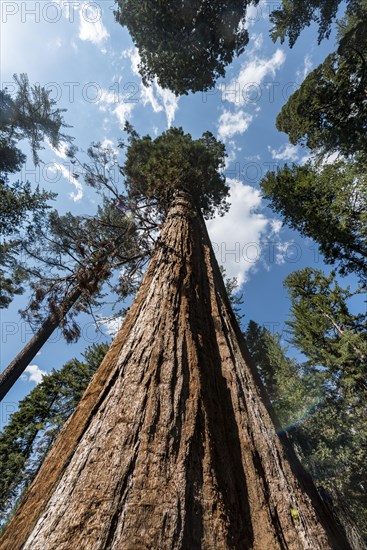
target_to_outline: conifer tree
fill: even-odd
[[[22,284],[27,278],[27,271],[19,267],[17,258],[21,253],[21,244],[26,237],[27,229],[36,224],[47,214],[48,202],[56,197],[56,193],[41,191],[38,187],[34,188],[30,182],[17,181],[10,183],[8,175],[17,173],[26,161],[26,157],[17,145],[22,140],[26,139],[30,145],[34,162],[39,163],[39,150],[43,148],[44,139],[48,139],[53,147],[57,147],[62,141],[69,143],[73,139],[62,131],[67,126],[63,118],[64,109],[57,108],[55,101],[50,96],[51,92],[38,85],[31,86],[26,73],[14,77],[17,92],[11,95],[8,89],[0,90],[0,192],[1,196],[0,213],[0,229],[1,233],[0,250],[0,308],[8,307],[15,295],[24,292]]]

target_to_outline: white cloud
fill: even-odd
[[[252,46],[252,51],[260,50],[263,44],[263,34],[261,33],[257,34],[259,35],[254,34],[250,36],[250,43]]]
[[[135,106],[135,104],[133,103],[121,103],[113,110],[116,115],[119,121],[121,128],[123,128],[127,119],[130,117]]]
[[[265,3],[262,1],[256,6],[252,5],[252,4],[247,7],[245,22],[245,27],[248,29],[252,27],[257,22],[261,19],[263,15],[262,10],[262,5]]]
[[[271,221],[270,219],[270,225],[271,231],[274,236],[279,234],[283,226],[283,222],[280,220],[276,219],[272,219]]]
[[[102,17],[102,9],[94,2],[84,2],[80,8],[79,15],[79,38],[84,41],[89,41],[97,45],[98,45],[105,41],[109,36],[109,34],[101,19]]]
[[[105,90],[102,90],[101,96],[98,104],[100,110],[104,112],[109,111],[111,106],[115,105],[112,111],[116,116],[118,120],[122,129],[124,126],[126,121],[130,118],[133,111],[137,104],[136,102],[124,102],[124,100],[120,101],[117,93]]]
[[[124,318],[124,316],[119,316],[115,317],[105,317],[107,318],[102,317],[98,318],[98,325],[104,327],[106,333],[113,338],[115,337],[121,326],[123,322]]]
[[[83,187],[81,183],[73,175],[72,168],[71,164],[67,166],[60,163],[55,163],[47,168],[54,173],[60,173],[69,183],[75,187],[76,191],[69,194],[69,195],[75,203],[83,198]]]
[[[304,59],[302,69],[297,70],[296,73],[296,78],[298,82],[302,83],[310,71],[313,65],[312,59],[310,55],[308,54],[307,53]]]
[[[288,143],[276,149],[272,149],[269,145],[268,149],[271,154],[273,159],[283,161],[287,161],[296,162],[298,159],[298,146],[295,146],[289,143]]]
[[[238,76],[231,81],[227,88],[228,92],[225,89],[222,94],[227,101],[241,105],[247,102],[254,101],[253,97],[259,95],[260,92],[259,87],[266,77],[270,76],[274,78],[277,70],[284,64],[286,57],[284,53],[281,49],[277,49],[273,56],[267,59],[258,57],[253,55],[253,51],[249,54],[250,58],[242,66]]]
[[[333,152],[328,156],[323,158],[322,160],[322,164],[327,164],[325,165],[332,164],[335,162],[335,161],[343,159],[339,152]]]
[[[298,258],[298,252],[299,254],[298,246],[292,241],[287,241],[283,242],[279,241],[275,243],[275,256],[274,260],[276,265],[282,265],[290,261],[294,261],[295,258]]]
[[[242,284],[247,281],[249,272],[254,269],[256,264],[261,258],[261,240],[267,229],[269,221],[263,214],[255,211],[261,206],[261,197],[259,191],[248,185],[243,185],[239,180],[226,180],[230,185],[230,200],[231,206],[229,211],[226,215],[207,222],[208,230],[219,264],[224,266],[228,277],[237,277],[238,283]]]
[[[141,99],[144,106],[150,104],[154,112],[164,112],[167,120],[167,126],[170,127],[174,120],[177,109],[178,109],[179,99],[174,93],[167,89],[164,89],[158,84],[155,78],[152,85],[148,87],[141,84],[140,88],[141,94]],[[130,59],[132,73],[140,78],[138,67],[140,62],[140,57],[137,48],[130,48],[122,52],[121,56]]]
[[[67,158],[67,154],[66,154],[69,147],[69,146],[66,142],[62,142],[60,143],[58,148],[53,147],[49,141],[48,143],[50,148],[54,154],[60,158],[65,160]]]
[[[248,128],[253,119],[253,115],[247,113],[242,110],[233,113],[228,110],[224,110],[219,118],[218,123],[218,138],[222,140],[226,140],[232,137],[237,134],[241,134],[245,132]]]
[[[25,370],[23,375],[22,376],[22,380],[29,382],[33,382],[37,385],[38,384],[42,381],[43,375],[44,377],[47,373],[48,372],[42,370],[36,365],[29,365]]]

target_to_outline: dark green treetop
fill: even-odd
[[[348,156],[365,151],[367,146],[367,103],[366,94],[367,72],[366,68],[367,54],[367,42],[360,44],[360,50],[348,49],[341,55],[335,52],[329,55],[326,60],[308,75],[298,90],[292,95],[279,114],[276,123],[277,129],[288,134],[291,143],[305,145],[314,151],[325,156],[335,152]]]
[[[157,206],[158,210],[164,214],[168,209],[172,199],[177,191],[182,190],[189,192],[198,207],[206,218],[213,217],[217,211],[222,216],[228,209],[227,197],[229,193],[229,188],[225,182],[225,176],[219,171],[224,167],[225,153],[225,146],[214,137],[210,132],[206,132],[197,140],[192,139],[191,134],[185,134],[181,128],[171,128],[153,140],[149,135],[140,138],[136,132],[128,125],[129,140],[123,172],[127,189],[129,196],[137,202],[141,199],[150,201]]]
[[[282,0],[280,8],[275,9],[270,16],[273,26],[271,33],[274,42],[279,38],[283,44],[286,37],[288,37],[290,47],[293,47],[301,32],[312,23],[316,22],[319,28],[318,41],[320,43],[325,38],[329,37],[331,30],[331,26],[336,17],[341,0]],[[346,0],[348,12],[352,13],[357,10],[362,0]]]
[[[308,75],[300,87],[285,104],[277,118],[277,128],[287,133],[291,143],[306,145],[314,152],[323,157],[336,152],[346,157],[364,153],[367,145],[367,101],[366,96],[367,72],[366,68],[367,58],[367,37],[365,31],[365,24],[367,16],[367,0],[349,1],[345,17],[339,23],[338,50],[327,57],[324,62]],[[293,10],[295,2],[289,2],[287,9]],[[326,8],[330,2],[316,2]],[[308,2],[299,2],[307,9]],[[302,12],[301,7],[297,15],[297,19]]]
[[[171,90],[177,95],[186,94],[190,91],[204,91],[214,86],[216,79],[225,75],[225,67],[233,60],[234,56],[242,53],[249,40],[248,33],[244,26],[244,20],[248,4],[256,5],[260,0],[235,0],[230,2],[222,0],[173,0],[168,2],[163,0],[117,0],[116,20],[122,25],[127,27],[139,51],[141,60],[139,70],[146,85],[156,77],[160,85]]]

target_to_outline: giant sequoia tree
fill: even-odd
[[[195,193],[195,181],[185,184],[186,173],[177,171],[182,158],[165,150],[159,166],[178,177],[176,184],[168,185],[163,199],[170,195],[171,205],[140,289],[122,327],[74,413],[63,429],[1,540],[1,549],[20,548],[36,550],[47,548],[161,548],[302,549],[350,548],[318,496],[309,478],[303,473],[289,447],[282,446],[260,397],[242,335],[231,308],[200,210],[203,196]],[[149,183],[149,170],[130,171],[127,163],[125,170],[130,186],[137,184],[142,188]],[[155,159],[151,149],[140,157],[139,165],[145,168]],[[146,142],[135,137],[131,150],[140,153]],[[212,162],[218,162],[218,148],[214,147]],[[208,172],[208,186],[215,175]],[[219,202],[217,194],[208,206]]]

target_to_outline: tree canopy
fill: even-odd
[[[288,323],[290,328],[291,340],[294,345],[309,358],[310,363],[328,370],[332,391],[343,397],[353,409],[362,409],[366,414],[367,374],[367,338],[367,329],[366,314],[351,314],[349,306],[349,302],[353,295],[349,288],[345,289],[340,286],[333,271],[329,276],[325,276],[322,271],[308,268],[291,273],[286,279],[285,283],[291,298],[291,319]]]
[[[367,216],[366,212],[367,196],[367,182],[365,174],[360,165],[353,162],[338,161],[331,164],[314,166],[311,162],[303,166],[294,165],[290,167],[286,165],[275,172],[268,172],[261,182],[261,186],[264,197],[270,200],[270,206],[283,217],[286,223],[317,242],[328,263],[338,263],[341,273],[355,272],[362,280],[366,280],[367,264]]]
[[[135,200],[152,201],[162,213],[166,212],[177,190],[183,190],[190,193],[197,206],[207,218],[214,216],[217,211],[222,216],[228,209],[227,197],[229,193],[229,188],[225,182],[225,176],[219,171],[224,167],[225,153],[225,146],[214,137],[210,132],[206,132],[197,140],[192,139],[191,134],[185,134],[181,128],[171,128],[153,140],[149,135],[141,137],[130,127],[126,126],[129,133],[129,145],[126,152],[126,160],[123,168],[123,172],[129,197]]]
[[[61,141],[71,142],[71,138],[61,131],[67,126],[63,118],[64,110],[56,107],[56,103],[50,96],[50,92],[39,85],[31,86],[26,73],[19,76],[13,75],[17,87],[15,94],[11,95],[6,89],[0,91],[0,191],[1,195],[0,218],[1,241],[0,246],[0,307],[7,307],[11,302],[14,296],[23,292],[22,282],[26,279],[26,272],[19,268],[17,260],[20,245],[28,228],[42,220],[48,208],[48,201],[56,197],[55,193],[42,191],[37,186],[35,190],[30,182],[9,182],[9,174],[14,174],[20,170],[27,158],[17,146],[18,142],[24,139],[28,141],[32,152],[34,163],[39,164],[39,150],[43,148],[42,144],[45,139],[49,140],[52,146],[57,147]]]
[[[330,34],[332,21],[335,19],[339,5],[342,0],[283,0],[280,7],[271,12],[270,18],[273,24],[271,34],[274,41],[279,38],[283,44],[287,35],[290,47],[294,47],[293,46],[304,28],[308,26],[315,21],[319,27],[319,32],[318,39],[320,43],[323,38],[327,38]],[[348,4],[355,4],[355,0],[347,0]]]
[[[30,86],[27,74],[15,75],[13,76],[17,88],[15,94],[11,95],[6,88],[0,91],[0,172],[17,172],[25,160],[25,155],[15,146],[20,140],[27,139],[31,147],[34,163],[39,164],[39,150],[43,148],[42,142],[47,138],[53,147],[57,147],[61,141],[70,142],[72,138],[61,131],[69,126],[64,122],[63,113],[67,110],[58,108],[55,100],[50,97],[51,92],[38,84]]]
[[[325,157],[335,152],[347,157],[366,151],[367,119],[367,102],[366,93],[367,73],[366,69],[367,55],[367,39],[365,31],[365,23],[367,15],[367,0],[349,1],[345,17],[339,24],[338,40],[339,44],[338,50],[327,57],[324,62],[308,75],[297,91],[289,98],[277,118],[277,129],[287,133],[291,143],[306,145],[314,152]],[[296,19],[302,21],[302,8],[297,4],[304,5],[305,11],[312,2],[287,2],[285,11],[294,9]],[[317,2],[324,9],[331,8],[331,4],[335,4],[334,9],[339,2]],[[325,16],[324,28],[331,19]]]
[[[146,85],[156,77],[160,85],[171,90],[177,95],[186,94],[190,91],[204,91],[214,86],[216,79],[225,75],[225,67],[233,60],[234,56],[242,53],[249,40],[248,33],[244,25],[244,21],[248,4],[256,5],[260,0],[237,0],[230,2],[222,0],[211,1],[207,0],[175,0],[168,2],[157,0],[144,1],[136,0],[117,0],[118,8],[115,13],[117,22],[127,27],[135,44],[139,50],[140,60],[139,68],[143,81]]]

